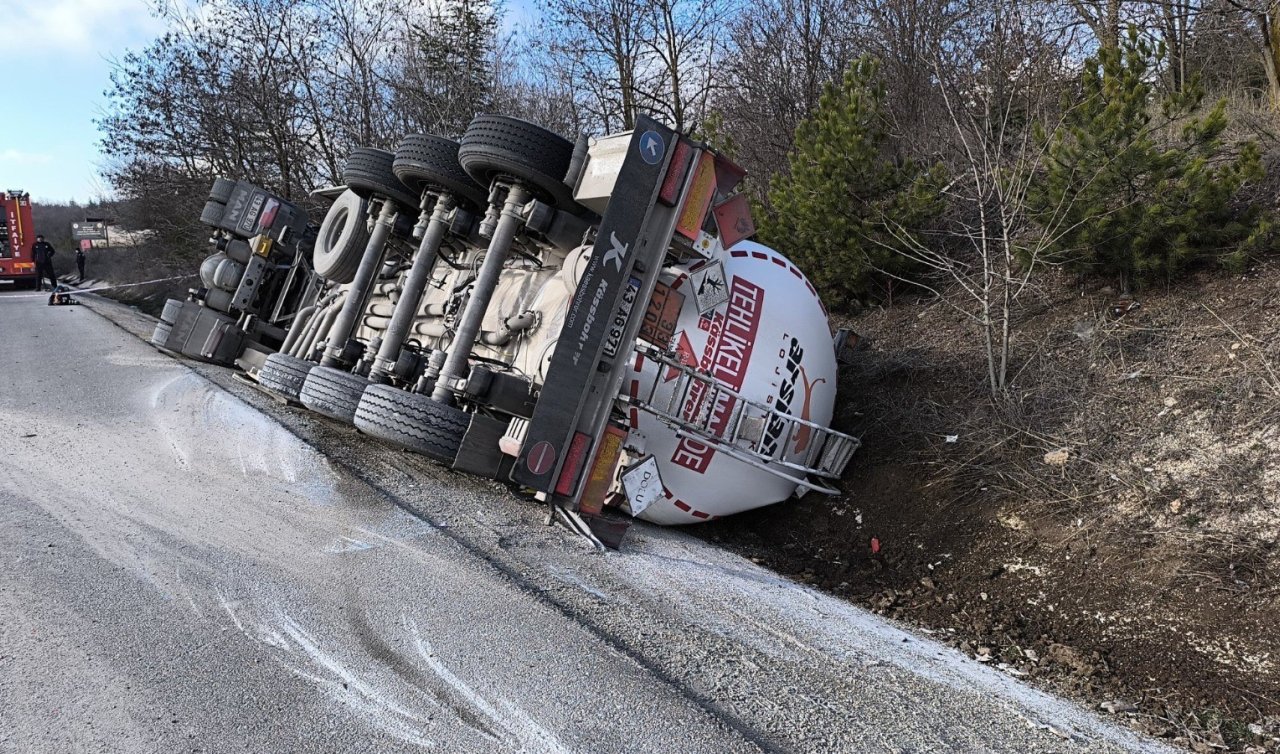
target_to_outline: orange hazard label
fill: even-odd
[[[677,222],[676,231],[690,240],[696,239],[704,222],[716,189],[715,156],[708,152],[703,152],[698,161],[689,191]]]

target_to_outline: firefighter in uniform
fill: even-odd
[[[75,259],[78,271],[78,283],[84,283],[86,256],[82,248],[78,248]]]
[[[55,253],[53,246],[45,240],[43,235],[36,235],[36,243],[32,246],[32,250],[38,278],[38,290],[42,290],[46,276],[50,282],[50,290],[56,288],[58,283],[54,273],[52,259]]]

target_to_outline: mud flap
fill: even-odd
[[[502,453],[500,449],[500,441],[507,430],[508,422],[475,413],[463,438],[453,465],[452,469],[490,478],[505,479],[515,459]]]
[[[597,514],[581,512],[580,516],[597,540],[607,547],[616,550],[620,548],[626,534],[633,522],[631,518],[609,513],[601,513]]]

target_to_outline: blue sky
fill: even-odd
[[[0,12],[0,189],[25,189],[37,200],[85,201],[104,194],[109,189],[99,176],[98,132],[93,122],[105,105],[103,93],[109,85],[110,59],[146,44],[164,30],[161,22],[151,16],[147,0],[2,0]]]

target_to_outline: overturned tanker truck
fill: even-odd
[[[606,515],[611,507],[659,524],[699,523],[815,491],[829,493],[860,443],[831,427],[843,331],[832,334],[824,307],[803,272],[774,250],[744,239],[754,233],[746,198],[733,192],[745,174],[726,158],[646,117],[631,132],[575,142],[515,118],[480,114],[458,142],[426,134],[405,137],[394,153],[365,147],[349,154],[342,185],[319,192],[333,201],[319,228],[308,228],[300,208],[248,184],[218,181],[205,211],[218,251],[201,266],[202,285],[184,301],[169,301],[154,344],[194,358],[239,365],[269,391],[375,437],[468,472],[514,483],[537,493],[567,524],[586,533],[618,530]]]

